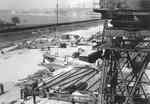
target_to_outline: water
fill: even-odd
[[[57,15],[54,11],[50,12],[44,12],[46,11],[40,12],[23,12],[7,11],[2,11],[1,9],[0,14],[0,19],[10,22],[11,22],[11,18],[15,16],[19,17],[21,21],[21,24],[49,24],[56,23],[57,20],[56,15]],[[59,11],[58,18],[58,22],[60,23],[65,22],[78,21],[92,19],[94,15],[94,19],[96,15],[97,17],[97,14],[93,15],[92,9],[78,9],[68,10],[70,9],[63,11],[60,9]]]

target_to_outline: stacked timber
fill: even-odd
[[[55,76],[52,78],[51,78],[45,82],[45,85],[40,87],[40,88],[44,89],[42,88],[54,89],[58,87],[61,88],[62,92],[70,93],[74,93],[73,92],[78,90],[87,91],[85,90],[92,91],[97,91],[99,87],[100,82],[100,78],[99,73],[98,71],[94,69],[89,67],[90,66],[85,66],[87,67],[82,67],[74,68],[71,70],[63,73],[59,73],[61,74]]]

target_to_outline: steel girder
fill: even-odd
[[[107,59],[104,55],[103,60],[103,64],[102,77],[100,89],[101,98],[102,104],[137,104],[141,103],[143,104],[147,104],[149,103],[148,98],[148,93],[146,88],[148,87],[150,82],[149,78],[147,74],[148,65],[150,60],[150,53],[148,49],[150,45],[150,41],[143,41],[146,40],[150,40],[145,38],[145,36],[139,40],[138,40],[135,45],[135,41],[138,37],[138,33],[142,31],[135,31],[131,32],[127,32],[126,34],[128,34],[126,37],[131,40],[129,45],[133,43],[132,49],[131,47],[117,46],[113,46],[113,44],[105,45],[99,48],[109,51],[109,53],[107,53]],[[115,36],[109,37],[112,43],[112,39],[117,37],[118,36],[123,36],[122,32],[120,32]],[[108,35],[106,31],[104,33]],[[139,36],[140,38],[141,36],[141,32]],[[122,40],[123,41],[126,39]]]

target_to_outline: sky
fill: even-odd
[[[51,8],[55,8],[56,6],[56,2],[57,0],[0,0],[0,9],[38,9]],[[92,7],[92,1],[94,0],[58,0],[60,5],[62,7],[66,7],[64,8],[69,7]]]

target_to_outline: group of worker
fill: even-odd
[[[1,82],[0,85],[0,95],[4,93],[4,86]]]
[[[23,104],[25,100],[26,102],[28,100],[28,96],[32,96],[33,98],[33,104],[36,104],[36,93],[38,89],[38,80],[35,80],[32,84],[30,89],[27,85],[24,85],[20,92],[21,98],[22,100],[23,98],[23,102],[22,102]]]

